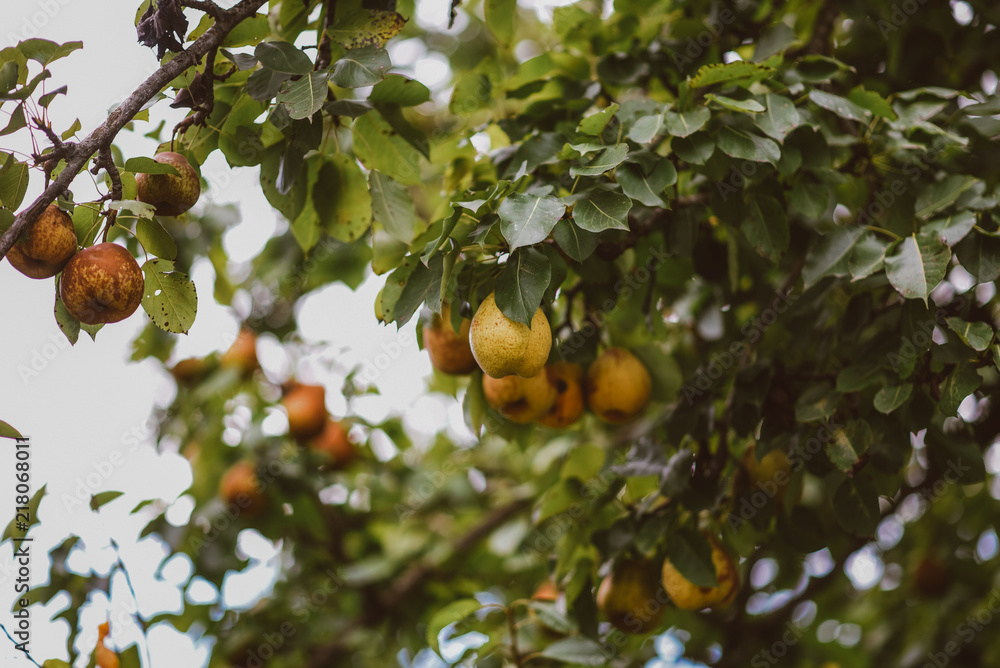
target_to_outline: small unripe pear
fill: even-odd
[[[510,319],[501,312],[495,301],[495,293],[490,293],[482,303],[473,318],[470,327],[470,341],[473,354],[477,362],[487,376],[499,379],[513,374],[527,379],[538,375],[542,370],[548,357],[552,341],[551,330],[546,316],[539,307],[533,315],[530,327]]]
[[[519,423],[530,423],[549,412],[556,399],[556,390],[549,382],[544,370],[529,379],[514,375],[498,379],[483,375],[483,389],[487,403],[509,420]]]
[[[699,610],[707,607],[716,608],[726,608],[734,599],[739,588],[739,576],[736,564],[732,557],[713,536],[706,536],[712,547],[712,560],[716,573],[717,587],[699,587],[688,580],[667,560],[663,563],[662,578],[664,589],[678,608],[686,610]]]
[[[456,333],[451,322],[451,310],[449,304],[444,304],[440,315],[434,313],[429,324],[423,328],[423,344],[429,355],[433,367],[442,373],[454,375],[467,375],[478,367],[472,352],[469,340],[470,320],[462,318],[460,331]]]
[[[624,423],[636,416],[647,405],[651,392],[651,378],[643,364],[631,353],[621,348],[611,348],[601,353],[588,370],[587,389],[587,402],[592,411],[606,422],[614,424]]]
[[[13,267],[30,278],[39,279],[49,278],[58,274],[77,250],[77,238],[72,219],[55,204],[50,204],[38,217],[11,248],[6,256]]]
[[[596,601],[598,607],[615,627],[624,632],[639,634],[652,632],[660,626],[665,608],[664,601],[657,596],[660,587],[658,567],[655,563],[641,559],[618,559],[615,564],[612,573],[605,577],[598,590]]]
[[[75,254],[65,266],[60,281],[60,296],[69,313],[87,325],[118,322],[132,315],[141,303],[144,291],[144,276],[136,261],[128,250],[114,243],[101,243],[85,249]]]
[[[556,392],[556,399],[550,411],[537,421],[541,425],[556,429],[563,429],[575,423],[582,415],[585,409],[583,383],[583,369],[579,364],[566,362],[555,362],[544,367],[548,381]]]
[[[200,196],[200,177],[184,156],[175,152],[162,152],[153,157],[156,162],[173,166],[179,174],[151,174],[141,173],[136,175],[137,200],[155,206],[157,216],[177,216],[187,211],[196,204]]]

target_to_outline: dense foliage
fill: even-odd
[[[171,144],[197,166],[218,150],[232,166],[259,166],[261,189],[286,224],[247,269],[234,273],[223,252],[221,233],[235,221],[230,209],[209,206],[180,218],[157,217],[135,198],[135,174],[160,169],[149,158],[112,151],[118,187],[110,238],[148,256],[144,306],[153,319],[132,352],[176,368],[178,397],[160,422],[162,448],[181,447],[192,462],[194,512],[184,528],[153,515],[148,528],[214,587],[247,564],[235,548],[238,534],[250,526],[281,546],[284,567],[272,593],[245,612],[188,602],[182,612],[149,619],[215,637],[210,666],[291,666],[364,665],[431,665],[429,652],[466,665],[639,665],[682,648],[686,658],[715,666],[840,666],[995,665],[1000,658],[1000,636],[988,629],[996,610],[997,393],[1000,346],[994,339],[1000,257],[998,190],[1000,10],[994,3],[618,0],[605,12],[588,0],[556,9],[548,21],[508,0],[458,5],[454,28],[422,32],[407,0],[392,9],[274,0],[162,92],[193,111]],[[611,345],[632,350],[652,375],[652,401],[637,420],[609,426],[590,413],[565,431],[510,422],[487,406],[479,370],[464,378],[435,374],[431,387],[459,398],[478,443],[455,444],[442,433],[427,447],[414,445],[397,417],[377,424],[343,415],[359,450],[345,462],[289,438],[265,436],[260,424],[292,386],[247,365],[212,357],[179,374],[171,355],[174,334],[192,326],[197,300],[185,274],[197,257],[209,257],[216,272],[213,299],[229,305],[238,292],[253,296],[247,329],[297,348],[293,305],[301,296],[337,280],[355,288],[370,269],[387,278],[373,310],[387,327],[430,318],[447,304],[456,330],[492,291],[505,316],[526,324],[541,304],[555,336],[550,359],[588,363]],[[661,620],[635,635],[607,624],[595,601],[598,584],[616,565],[668,559],[683,577],[706,589],[722,581],[712,545],[738,558],[739,588],[730,606],[691,612],[638,585],[638,615]],[[0,53],[0,83],[15,132],[61,90],[36,99],[37,69],[74,48],[33,40]],[[186,36],[178,1],[139,10],[141,33],[165,61],[214,23],[210,12]],[[385,44],[412,39],[449,60],[453,78],[449,94],[394,72]],[[51,580],[37,600],[68,590],[72,627],[94,581],[62,567],[73,538],[56,552]],[[219,499],[219,479],[239,461],[250,461],[266,500],[251,507]],[[24,195],[30,165],[8,154],[0,171],[0,201],[9,224]],[[105,203],[63,199],[85,248],[101,233]],[[773,450],[786,453],[788,478],[776,482],[753,475]],[[141,115],[129,128],[170,142],[170,128],[148,128]],[[81,326],[57,306],[57,318],[74,342]],[[389,439],[399,453],[377,458],[368,444]],[[342,390],[349,403],[365,384],[351,375]],[[873,574],[870,583],[847,579],[845,564]],[[138,649],[122,652],[122,665],[138,665]],[[46,133],[69,141],[79,126]],[[674,643],[647,640],[670,628]]]

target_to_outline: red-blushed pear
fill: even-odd
[[[170,373],[174,378],[178,385],[183,385],[188,386],[193,385],[204,376],[208,366],[203,358],[193,357],[180,360],[170,369]]]
[[[310,385],[293,383],[281,401],[288,415],[289,433],[297,439],[305,441],[319,434],[323,429],[328,418],[328,414],[325,404],[325,387],[318,385]]]
[[[223,501],[228,505],[237,507],[240,513],[248,517],[256,516],[265,506],[265,498],[257,476],[255,466],[250,462],[245,460],[236,463],[225,472],[220,480],[219,493]]]
[[[144,278],[141,269],[129,251],[120,245],[106,242],[89,247],[75,254],[64,267],[60,281],[60,296],[68,312],[83,323],[89,325],[118,322],[132,315],[140,305],[144,290]]]
[[[641,634],[652,632],[660,626],[665,609],[664,601],[657,595],[660,587],[658,566],[654,562],[637,558],[619,558],[615,563],[612,571],[600,584],[596,598],[597,606],[614,626],[620,630],[628,633]]]
[[[545,371],[548,381],[556,391],[556,398],[551,410],[537,421],[540,425],[556,429],[563,429],[573,424],[581,417],[585,410],[583,384],[583,369],[579,364],[566,362],[555,362],[546,366]]]
[[[35,279],[50,278],[60,272],[68,261],[77,252],[77,238],[72,219],[55,204],[50,204],[39,216],[12,247],[6,256],[12,266],[26,276]]]
[[[451,319],[450,304],[444,304],[440,315],[434,313],[429,324],[423,328],[423,344],[428,353],[433,367],[440,372],[452,375],[467,375],[478,367],[471,349],[469,338],[470,320],[462,318],[460,332],[455,332]]]
[[[324,454],[331,460],[333,468],[344,468],[357,458],[358,454],[356,446],[349,440],[347,428],[341,422],[328,418],[321,432],[310,440],[308,444],[313,451]]]
[[[168,216],[177,216],[187,211],[197,203],[201,191],[200,177],[184,156],[175,152],[163,152],[153,156],[155,161],[175,168],[179,174],[151,174],[141,173],[136,175],[137,199],[155,207],[157,215]]]
[[[536,309],[531,321],[531,327],[510,319],[502,313],[495,300],[495,293],[490,293],[483,301],[473,317],[470,327],[470,344],[475,359],[486,375],[495,378],[515,375],[525,378],[533,378],[541,372],[549,355],[552,341],[551,329],[547,318],[541,308]]]
[[[554,404],[556,397],[556,389],[549,383],[546,372],[542,370],[536,376],[528,378],[512,375],[497,379],[487,375],[483,375],[483,391],[488,404],[509,420],[521,424],[533,422],[547,413]]]
[[[230,348],[220,357],[220,366],[238,369],[244,376],[249,375],[254,371],[259,368],[259,364],[256,352],[256,335],[246,327],[242,327]]]
[[[614,424],[624,423],[636,416],[646,405],[650,397],[652,385],[650,375],[642,363],[630,352],[621,348],[611,348],[601,353],[588,369],[587,386],[587,404],[596,415],[606,422]]]

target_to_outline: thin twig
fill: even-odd
[[[180,5],[202,11],[207,14],[218,20],[222,19],[225,15],[226,11],[211,0],[179,0]]]

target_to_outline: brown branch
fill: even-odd
[[[328,33],[328,28],[334,23],[337,0],[325,0],[324,13],[324,17],[322,27],[322,36],[318,45],[318,51],[314,69],[317,71],[325,70],[330,66],[332,59],[331,39]]]
[[[245,19],[255,14],[267,0],[241,0],[237,5],[221,14],[211,28],[186,49],[162,66],[139,86],[118,108],[111,112],[105,122],[95,130],[85,139],[65,153],[66,166],[60,174],[31,205],[18,215],[9,229],[0,238],[0,260],[5,256],[13,244],[50,203],[65,191],[90,159],[102,146],[109,145],[126,124],[132,120],[145,104],[185,70],[198,64],[209,51],[218,47],[229,32]]]
[[[817,12],[810,40],[799,55],[829,55],[832,51],[832,36],[835,22],[839,14],[838,0],[826,0]]]
[[[532,499],[519,499],[511,502],[496,509],[466,534],[454,542],[450,556],[441,562],[435,563],[426,559],[412,566],[395,579],[379,597],[375,611],[387,616],[402,612],[401,605],[402,600],[420,586],[446,569],[447,565],[458,559],[514,516],[531,506]],[[363,625],[363,620],[357,620],[338,633],[339,638],[316,650],[306,664],[306,668],[325,668],[331,665],[340,665],[335,661],[349,650],[343,639],[351,631]]]
[[[123,196],[123,186],[120,173],[117,167],[114,163],[110,148],[110,144],[100,147],[92,172],[96,175],[102,168],[106,170],[112,185],[110,193],[104,197],[113,201],[120,201]],[[108,234],[116,222],[117,212],[115,209],[109,209],[106,223],[102,238],[103,241],[107,241]]]
[[[196,9],[204,12],[217,20],[223,20],[226,13],[226,11],[211,0],[179,0],[179,4],[185,7]]]

